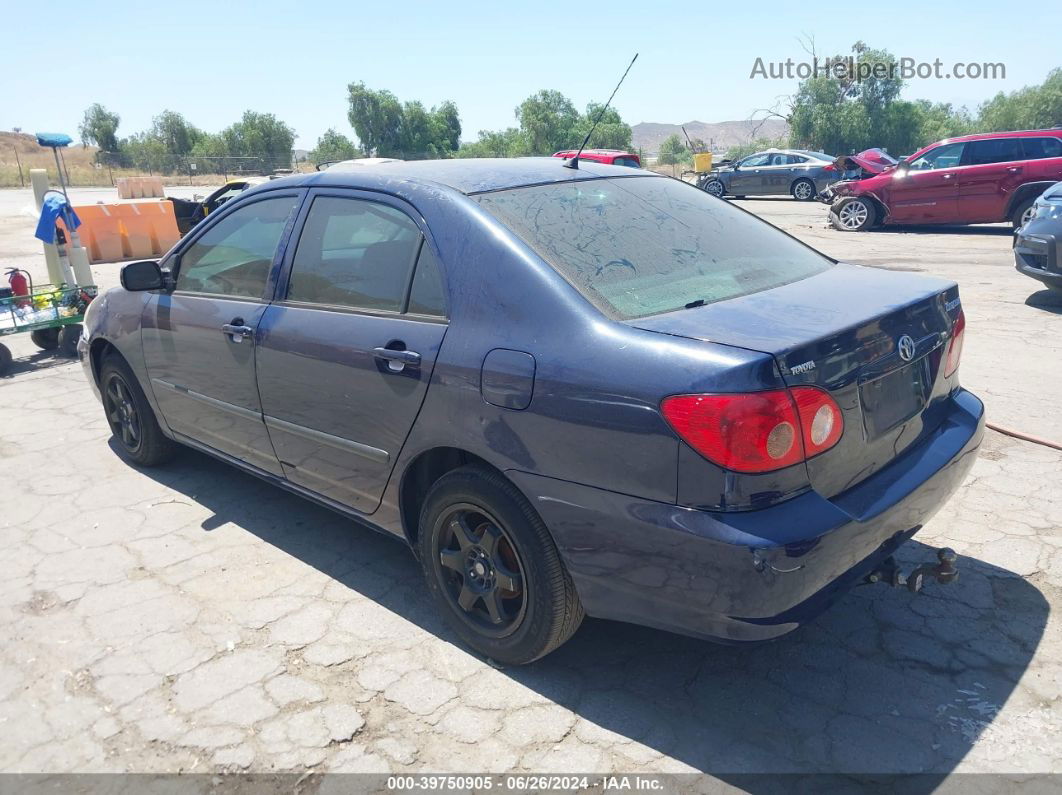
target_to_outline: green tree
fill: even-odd
[[[119,148],[119,142],[117,136],[117,131],[120,121],[120,116],[116,113],[109,111],[99,103],[94,103],[85,110],[79,129],[80,138],[83,144],[90,144],[98,146],[100,150],[108,152],[117,152]]]
[[[672,134],[661,143],[656,163],[660,165],[674,165],[683,164],[691,160],[691,154],[682,139],[678,134]]]
[[[361,156],[361,154],[351,140],[331,127],[319,138],[315,147],[309,154],[309,160],[314,163],[319,163],[357,158]]]
[[[570,100],[557,90],[541,90],[520,104],[514,111],[531,154],[540,155],[548,155],[560,150],[577,147],[582,139],[577,140],[577,128],[581,117]]]
[[[1028,86],[1010,93],[1001,92],[980,107],[978,127],[984,131],[1001,131],[1025,129],[1043,129],[1062,127],[1062,68],[1056,68],[1049,73],[1043,84],[1036,86]]]
[[[467,158],[490,157],[516,157],[528,155],[529,150],[526,140],[519,128],[512,127],[499,131],[481,130],[477,141],[462,144],[457,153],[458,157]]]
[[[385,156],[400,149],[400,128],[402,120],[402,107],[399,101],[391,92],[384,90],[377,91],[367,88],[363,82],[352,83],[348,84],[348,118],[365,153],[370,156]]]
[[[266,169],[273,168],[290,167],[295,133],[292,128],[271,114],[247,110],[241,119],[221,132],[220,137],[228,155],[261,158]]]
[[[630,150],[632,146],[632,131],[630,125],[625,123],[616,109],[609,107],[601,117],[601,120],[587,144],[588,148],[598,148],[620,150]],[[585,113],[573,126],[574,140],[570,148],[578,147],[592,127],[603,107],[602,103],[589,103]]]
[[[120,147],[122,155],[121,164],[130,166],[153,173],[171,173],[177,169],[176,159],[167,151],[163,141],[149,132],[140,132],[122,140]]]
[[[449,101],[428,109],[418,100],[402,103],[390,91],[369,89],[361,82],[348,84],[348,118],[367,154],[407,158],[442,158],[452,156],[460,146],[461,125],[457,106]]]
[[[186,121],[182,114],[169,110],[165,110],[153,118],[151,134],[162,142],[167,152],[173,155],[186,155],[190,153],[198,140],[203,136],[203,132]]]

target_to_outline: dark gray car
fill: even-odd
[[[1050,289],[1062,292],[1062,181],[1044,192],[1024,214],[1024,222],[1015,234],[1014,251],[1017,271],[1040,281]]]
[[[790,195],[801,201],[811,201],[830,184],[841,177],[834,162],[835,158],[824,153],[791,149],[781,150],[773,149],[753,154],[703,175],[698,181],[698,186],[710,194],[720,197],[729,195],[739,197],[751,195]]]
[[[565,642],[586,613],[731,642],[767,640],[791,632],[863,579],[900,583],[891,556],[944,503],[972,466],[983,431],[983,407],[957,380],[965,320],[954,282],[834,262],[746,212],[681,182],[638,169],[583,162],[574,170],[557,158],[420,161],[313,173],[267,182],[224,203],[161,259],[124,265],[121,284],[90,304],[78,350],[89,381],[101,397],[116,450],[138,466],[161,465],[182,446],[197,449],[408,543],[418,554],[431,599],[464,642],[500,663],[529,663]],[[939,566],[905,580],[915,590],[926,575],[954,579],[953,554],[942,550]],[[317,543],[312,526],[287,530],[309,550]]]

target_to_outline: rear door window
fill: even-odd
[[[302,230],[292,265],[287,291],[289,301],[389,312],[401,312],[414,262],[421,243],[421,234],[416,224],[403,212],[386,204],[360,199],[321,196],[314,199]]]
[[[1041,159],[1062,157],[1062,140],[1055,137],[1031,137],[1021,139],[1024,157],[1024,159]]]
[[[421,249],[412,283],[406,312],[435,317],[446,317],[446,305],[443,281],[437,260],[427,243],[423,243]]]
[[[724,300],[777,287],[825,271],[834,265],[829,259],[759,219],[684,182],[664,177],[639,177],[634,175],[510,189],[474,195],[474,199],[520,237],[590,302],[609,317],[626,320]]]
[[[1023,159],[1021,144],[1019,138],[997,138],[968,142],[966,146],[966,165],[982,165],[996,163],[1017,161]]]
[[[237,209],[204,231],[180,256],[176,284],[177,291],[249,298],[262,298],[276,251],[285,227],[300,200],[298,196],[289,195],[252,202]]]

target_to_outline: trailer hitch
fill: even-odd
[[[927,577],[934,577],[942,586],[957,580],[959,573],[955,563],[958,555],[950,548],[945,547],[937,550],[936,554],[938,561],[937,565],[925,564],[915,569],[908,575],[903,573],[891,555],[865,578],[866,583],[882,582],[895,587],[905,586],[913,593],[919,593]]]

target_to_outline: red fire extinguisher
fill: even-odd
[[[31,295],[32,283],[31,278],[28,272],[22,269],[12,268],[7,271],[8,280],[14,297]],[[27,300],[16,302],[18,306],[26,306],[31,302]]]

